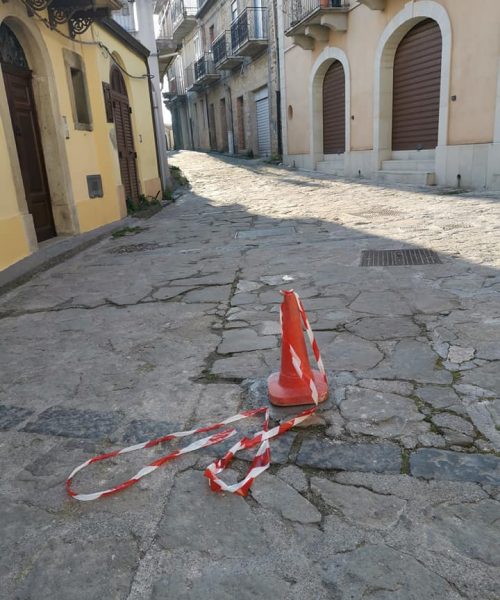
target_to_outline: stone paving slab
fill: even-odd
[[[70,437],[94,439],[100,439],[108,436],[115,431],[119,424],[121,419],[117,414],[112,412],[69,409],[55,407],[48,409],[39,415],[36,421],[29,423],[24,427],[24,431],[34,433],[38,433],[46,435],[56,435],[66,437]]]
[[[0,430],[6,430],[14,428],[18,426],[34,413],[32,410],[22,408],[14,406],[10,406],[0,405]]]
[[[306,439],[301,446],[297,459],[297,465],[329,470],[364,471],[382,473],[400,473],[402,464],[401,451],[397,446],[389,444],[368,444],[364,443],[352,444],[334,443],[330,440],[321,439]]]
[[[485,456],[478,454],[466,454],[444,450],[430,449],[419,449],[410,458],[411,473],[419,478],[464,481],[486,484],[500,485],[500,458],[496,456]]]

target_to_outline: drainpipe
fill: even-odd
[[[164,186],[162,175],[164,171],[159,151],[159,142],[157,134],[156,123],[155,114],[156,116],[156,110],[153,99],[153,88],[152,90],[149,63],[146,57],[145,62],[148,78],[148,86],[152,120],[156,154],[158,172],[160,180],[162,198],[165,191]],[[170,182],[170,175],[168,165],[165,165],[166,169],[166,181]]]
[[[277,139],[278,153],[283,154],[282,133],[281,92],[280,63],[279,29],[278,22],[278,11],[277,2],[273,2],[273,10],[274,28],[276,51],[275,49],[276,61],[276,75],[277,91],[280,93],[275,95],[275,100],[277,100],[277,121],[276,125],[277,131]]]

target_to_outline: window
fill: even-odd
[[[209,40],[210,46],[211,46],[214,40],[214,25],[211,25],[209,28]]]
[[[201,58],[200,57],[202,53],[201,50],[201,46],[199,34],[198,33],[194,36],[193,41],[194,47],[195,59]]]
[[[78,123],[83,124],[90,124],[91,122],[90,116],[85,94],[84,74],[80,69],[70,68],[71,79],[72,83],[75,102],[76,115]]]
[[[237,18],[238,14],[238,5],[237,0],[232,0],[231,5],[231,20],[233,20]]]
[[[84,64],[82,57],[75,53],[63,48],[63,55],[66,68],[70,99],[75,130],[81,130],[92,131],[92,117]]]

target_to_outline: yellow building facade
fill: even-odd
[[[10,0],[0,4],[0,177],[2,187],[0,194],[0,270],[36,251],[40,243],[52,237],[82,233],[123,218],[127,211],[127,201],[136,202],[140,195],[159,197],[161,190],[155,142],[147,65],[148,51],[107,17],[87,24],[84,19],[56,23],[57,13],[50,15],[47,10],[33,10],[20,0]],[[102,10],[114,8],[112,0]]]

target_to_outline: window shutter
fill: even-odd
[[[104,82],[102,83],[106,117],[106,122],[113,122],[113,109],[111,95],[111,91],[110,84]]]

